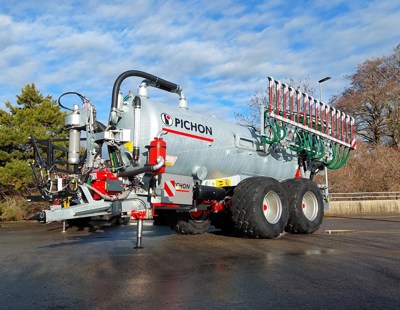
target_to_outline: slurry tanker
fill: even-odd
[[[132,70],[121,74],[114,83],[110,114],[107,126],[96,120],[96,109],[92,102],[83,95],[75,92],[64,93],[58,100],[59,105],[69,111],[64,121],[69,133],[67,162],[60,162],[55,156],[62,148],[47,141],[44,157],[41,142],[31,137],[36,159],[31,165],[42,198],[51,202],[51,206],[34,216],[41,222],[92,220],[104,220],[126,224],[131,217],[137,219],[152,218],[157,223],[167,223],[177,231],[186,234],[206,233],[210,226],[256,238],[274,238],[285,232],[310,234],[320,227],[327,199],[323,190],[312,181],[315,175],[327,169],[338,169],[344,165],[356,144],[354,137],[354,118],[272,78],[268,78],[268,99],[261,108],[261,123],[259,129],[230,123],[190,111],[181,86],[145,72]],[[165,104],[148,99],[149,86],[179,95],[178,105]],[[124,97],[120,92],[121,83],[128,77],[138,77],[142,79],[135,97],[131,92]],[[62,102],[65,95],[77,96],[79,103],[68,108]]]

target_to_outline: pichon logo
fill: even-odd
[[[186,193],[190,193],[191,185],[186,183],[181,183],[177,182],[174,180],[164,181],[164,195],[168,197],[174,197],[176,194],[176,192]]]
[[[161,119],[164,124],[170,128],[173,124],[175,128],[180,129],[184,129],[195,133],[199,133],[213,136],[212,127],[204,125],[203,124],[194,122],[179,118],[174,118],[170,116],[170,115],[166,113],[162,113],[161,115]]]
[[[183,183],[179,183],[177,182],[175,186],[176,191],[187,192],[189,192],[191,187],[191,185],[189,184]]]
[[[162,121],[165,125],[170,126],[173,124],[173,120],[171,116],[170,115],[166,113],[162,113],[161,116]]]

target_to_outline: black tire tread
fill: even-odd
[[[314,182],[308,179],[290,179],[282,182],[282,184],[286,189],[289,202],[289,219],[285,231],[292,234],[310,234],[318,230],[322,222],[324,210],[322,194]],[[307,190],[313,191],[316,195],[318,201],[319,207],[319,213],[316,219],[312,222],[305,218],[304,214],[301,207],[303,196]]]
[[[258,204],[261,195],[264,195],[264,191],[267,183],[275,184],[279,184],[279,182],[271,178],[263,177],[255,177],[246,179],[238,184],[234,191],[234,194],[232,198],[232,218],[235,224],[235,228],[240,231],[246,236],[254,238],[275,238],[282,232],[286,224],[288,214],[286,197],[283,197],[282,204],[283,210],[281,220],[285,223],[279,223],[283,228],[274,229],[261,224],[260,216],[257,212]],[[284,194],[283,189],[281,194]]]
[[[207,232],[210,226],[211,222],[210,218],[208,215],[204,220],[198,221],[193,220],[187,212],[183,213],[178,214],[178,218],[177,223],[175,226],[175,231],[182,234],[191,235],[202,234]]]

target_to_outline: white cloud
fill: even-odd
[[[134,2],[125,0],[103,2],[95,1],[65,1],[61,3],[49,1],[40,6],[34,0],[18,1],[6,0],[0,9],[0,70],[0,105],[6,100],[13,100],[24,84],[34,82],[44,94],[51,93],[55,98],[64,91],[78,90],[86,94],[98,105],[99,115],[103,120],[107,119],[114,80],[121,72],[131,69],[143,70],[182,85],[194,109],[205,112],[211,109],[218,111],[219,117],[231,119],[234,111],[242,109],[255,91],[263,89],[266,76],[271,75],[278,78],[310,76],[317,86],[317,80],[328,75],[334,78],[323,85],[326,97],[341,92],[347,82],[343,77],[354,72],[356,66],[369,58],[374,58],[390,53],[399,40],[396,30],[400,28],[400,5],[392,0],[370,1],[352,1],[336,0],[327,2],[322,0],[289,2],[281,0],[244,2],[235,0],[213,1],[162,1],[158,0]],[[125,91],[131,89],[135,91],[141,79],[134,79],[125,82],[121,88]],[[163,98],[162,94],[156,93],[155,98]]]

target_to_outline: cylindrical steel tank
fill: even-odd
[[[224,178],[236,175],[249,176],[267,176],[282,180],[295,177],[297,165],[297,157],[295,153],[282,147],[271,146],[261,143],[259,134],[252,128],[222,121],[217,118],[202,115],[188,110],[180,109],[172,104],[164,104],[150,100],[145,97],[141,97],[141,101],[139,145],[141,154],[139,163],[142,167],[146,163],[147,153],[146,147],[160,131],[168,132],[163,137],[167,146],[167,162],[166,173],[192,176],[200,180]],[[134,136],[134,110],[131,98],[122,104],[123,113],[116,125],[117,128],[131,128],[131,140]],[[131,152],[127,143],[122,149],[123,162],[128,163],[132,157],[124,154]]]

